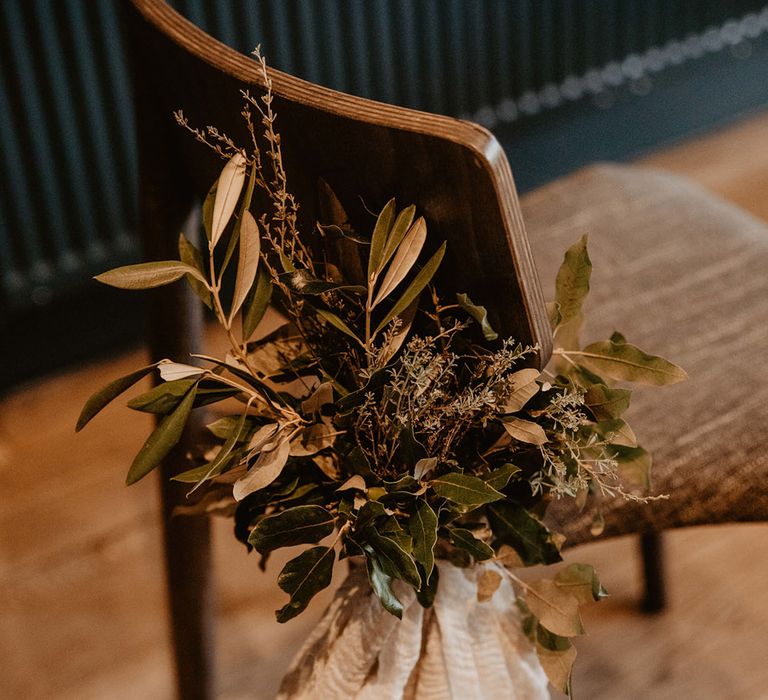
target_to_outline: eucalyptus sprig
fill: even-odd
[[[329,585],[335,561],[353,557],[365,563],[372,590],[386,610],[399,617],[403,608],[392,583],[398,579],[412,588],[423,606],[431,606],[438,587],[438,558],[466,567],[492,560],[504,565],[518,593],[521,619],[553,684],[567,691],[575,652],[569,639],[583,632],[578,607],[605,594],[592,567],[574,565],[538,581],[522,580],[516,568],[560,562],[562,538],[541,521],[549,501],[566,497],[594,510],[599,525],[601,500],[613,497],[649,501],[650,461],[624,417],[631,393],[614,382],[669,384],[686,378],[680,367],[629,344],[621,334],[581,347],[579,340],[591,270],[585,237],[566,251],[550,309],[555,345],[552,363],[543,373],[529,367],[535,349],[502,337],[490,326],[487,310],[462,293],[448,302],[431,283],[446,253],[446,242],[430,242],[427,222],[412,205],[399,210],[394,199],[385,203],[369,231],[353,232],[341,203],[325,183],[319,188],[334,219],[307,232],[298,230],[298,205],[287,189],[268,75],[262,61],[267,92],[260,99],[243,92],[243,117],[252,139],[249,148],[240,146],[215,128],[195,129],[178,113],[177,120],[227,161],[203,204],[204,249],[180,236],[179,259],[127,266],[99,275],[99,281],[123,289],[145,289],[185,281],[210,311],[230,343],[226,357],[199,355],[158,362],[112,382],[88,400],[78,422],[78,431],[107,404],[152,373],[159,384],[129,401],[129,408],[158,415],[159,422],[130,467],[126,481],[133,484],[155,468],[179,440],[193,409],[207,405],[214,418],[189,454],[187,468],[173,478],[199,493],[181,512],[233,516],[237,537],[265,561],[272,551],[287,546],[312,545],[285,565],[277,580],[290,599],[276,614],[281,623],[299,615],[318,592]],[[330,231],[342,237],[353,253],[338,267],[316,253]],[[500,575],[490,567],[482,577],[481,596],[492,596]],[[251,213],[257,187],[266,195],[267,211]],[[263,326],[269,309],[273,324]]]

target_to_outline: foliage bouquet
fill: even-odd
[[[429,245],[426,222],[415,207],[386,202],[368,231],[352,231],[340,200],[323,184],[325,219],[311,234],[298,230],[297,203],[288,190],[269,89],[262,98],[243,92],[243,115],[252,143],[245,149],[214,128],[194,129],[179,112],[177,120],[227,161],[202,207],[207,246],[202,251],[181,235],[178,260],[145,263],[112,270],[97,279],[116,288],[137,289],[169,284],[184,278],[215,317],[230,343],[226,356],[165,359],[111,383],[88,401],[77,424],[80,430],[106,404],[150,373],[159,374],[158,386],[130,400],[129,407],[159,416],[159,422],[129,468],[127,482],[132,485],[156,467],[178,441],[193,408],[215,405],[216,414],[189,457],[189,468],[173,478],[189,485],[190,512],[233,516],[236,536],[264,562],[276,548],[307,546],[285,565],[277,580],[289,599],[276,615],[284,623],[302,612],[316,593],[330,584],[335,563],[347,559],[358,564],[286,681],[284,697],[422,697],[467,696],[462,688],[504,677],[487,697],[542,697],[547,693],[543,669],[553,684],[567,691],[574,651],[569,638],[582,633],[578,605],[604,595],[593,568],[575,564],[546,579],[520,575],[520,568],[559,562],[562,538],[541,521],[550,500],[569,498],[595,508],[597,530],[601,498],[648,499],[621,475],[645,478],[651,462],[621,415],[629,403],[629,390],[612,386],[615,379],[661,384],[682,380],[685,372],[663,359],[645,354],[619,335],[581,348],[578,339],[591,268],[584,237],[566,252],[550,311],[557,347],[551,367],[542,372],[531,367],[537,349],[497,336],[485,311],[465,293],[446,300],[432,284],[447,247]],[[250,210],[258,199],[265,207],[255,215]]]

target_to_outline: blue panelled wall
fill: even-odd
[[[525,190],[594,160],[628,158],[667,141],[704,130],[768,104],[768,10],[764,1],[736,0],[172,0],[177,10],[220,40],[247,54],[258,43],[273,66],[323,85],[380,100],[476,120],[494,130],[507,151],[520,189]],[[117,0],[0,0],[0,321],[4,336],[0,390],[74,361],[104,353],[140,336],[142,303],[134,296],[99,288],[89,277],[109,267],[138,258],[135,230],[136,169],[132,111]]]

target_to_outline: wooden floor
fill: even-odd
[[[21,388],[0,406],[0,698],[143,699],[172,698],[172,681],[165,612],[155,484],[151,478],[129,489],[122,486],[126,467],[149,427],[145,417],[115,405],[78,436],[73,433],[76,416],[86,397],[101,384],[143,363],[139,351]],[[637,611],[639,577],[634,541],[623,540],[594,544],[572,552],[569,559],[595,563],[613,596],[591,609],[586,619],[589,636],[579,641],[575,688],[578,699],[747,699],[768,698],[768,537],[764,526],[737,526],[674,533],[668,536],[670,610],[653,618]],[[225,698],[270,698],[296,646],[322,611],[321,600],[299,619],[280,627],[271,612],[284,598],[273,583],[280,563],[274,560],[265,576],[231,536],[229,523],[218,522],[215,533],[219,610],[220,697]],[[644,163],[684,173],[768,221],[768,115],[759,116],[722,132],[655,155]]]

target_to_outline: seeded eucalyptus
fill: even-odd
[[[178,441],[193,409],[208,405],[215,417],[178,480],[198,494],[181,512],[232,515],[239,540],[265,558],[282,546],[311,545],[282,569],[277,582],[290,598],[276,616],[283,623],[302,612],[316,593],[329,585],[335,561],[349,557],[365,563],[372,588],[386,610],[399,617],[403,610],[392,583],[398,579],[415,590],[423,606],[430,606],[439,584],[436,558],[464,567],[492,559],[502,562],[520,594],[521,617],[553,684],[567,691],[574,651],[568,639],[583,632],[578,606],[605,595],[592,567],[577,565],[562,569],[554,578],[525,583],[513,573],[516,567],[559,562],[561,539],[541,522],[547,501],[566,497],[598,504],[607,496],[647,500],[650,460],[622,416],[629,404],[629,390],[614,386],[614,380],[664,385],[685,379],[683,370],[630,344],[620,335],[581,347],[579,337],[591,269],[585,237],[566,251],[550,312],[556,347],[551,367],[541,373],[527,365],[535,349],[497,336],[484,309],[464,293],[445,301],[430,284],[446,253],[446,244],[430,245],[428,224],[412,205],[399,210],[394,199],[385,204],[369,231],[352,232],[341,202],[323,182],[324,210],[334,217],[317,230],[340,236],[353,251],[340,266],[310,252],[318,244],[297,228],[297,202],[288,191],[269,90],[261,99],[243,92],[243,114],[253,145],[245,150],[215,128],[193,129],[180,112],[176,119],[226,161],[203,206],[204,250],[180,236],[179,259],[121,267],[98,276],[99,282],[125,289],[143,289],[185,281],[211,311],[230,344],[226,356],[166,359],[113,382],[89,399],[78,421],[78,431],[110,402],[152,372],[159,384],[129,401],[129,407],[162,417],[128,470],[129,485],[153,471]],[[487,597],[500,585],[490,570],[482,585]],[[254,215],[251,209],[257,189],[269,208]]]

